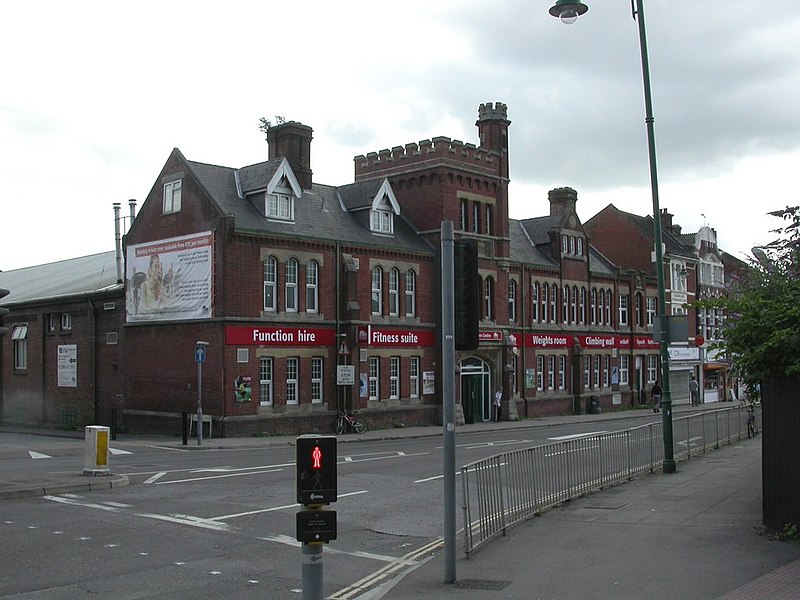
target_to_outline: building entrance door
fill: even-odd
[[[463,408],[465,423],[471,423],[489,421],[491,417],[491,373],[487,364],[479,358],[471,357],[460,362],[460,377],[461,403]]]

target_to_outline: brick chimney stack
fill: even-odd
[[[550,215],[560,215],[569,212],[575,212],[577,199],[577,193],[574,189],[567,187],[552,189],[548,193],[548,197],[550,204]]]
[[[302,189],[309,190],[312,186],[312,172],[310,164],[310,146],[312,138],[312,128],[295,121],[290,121],[270,127],[267,131],[267,139],[269,147],[269,159],[280,157],[286,157]]]

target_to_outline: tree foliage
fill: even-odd
[[[771,242],[753,250],[755,256],[745,277],[735,285],[723,302],[726,313],[721,346],[732,360],[734,368],[747,383],[755,383],[767,378],[800,375],[800,259],[800,207],[795,206],[768,213],[784,220],[784,226],[771,231],[779,236]]]

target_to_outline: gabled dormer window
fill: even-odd
[[[289,221],[294,220],[294,197],[289,193],[285,193],[277,191],[267,195],[265,214],[268,218]]]
[[[388,205],[386,208],[373,209],[371,215],[371,230],[378,233],[393,234],[393,213]]]
[[[399,206],[388,180],[385,179],[378,192],[372,201],[370,216],[370,230],[375,233],[390,235],[394,234],[394,229],[393,224],[394,216],[400,214]]]

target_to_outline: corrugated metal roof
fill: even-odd
[[[11,293],[3,299],[3,304],[8,305],[90,294],[122,288],[122,284],[117,284],[116,255],[114,251],[102,253],[8,271],[0,272],[0,288],[7,288]]]

